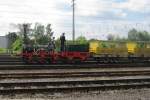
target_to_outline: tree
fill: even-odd
[[[9,32],[8,35],[5,36],[8,38],[8,48],[11,48],[11,46],[15,41],[17,38],[18,37],[16,32]]]
[[[46,35],[48,36],[49,42],[51,40],[54,33],[52,31],[51,24],[47,24],[46,29]]]
[[[60,44],[60,38],[57,38],[55,41],[56,50],[55,48],[56,51],[60,51],[60,46],[61,42]]]
[[[115,40],[115,35],[111,34],[110,33],[107,37],[107,41],[108,40],[112,41]]]
[[[79,36],[76,40],[78,43],[83,44],[88,42],[86,38],[87,37],[81,36]]]
[[[45,29],[44,25],[40,24],[41,23],[36,23],[33,31],[34,31],[34,35],[39,37],[43,35],[45,31]]]
[[[47,45],[49,41],[48,37],[46,35],[42,35],[39,39],[38,37],[37,43],[38,41],[38,44],[43,45]]]
[[[24,33],[25,29],[25,25],[26,27],[26,33],[28,34],[26,34],[28,38],[29,38],[29,37],[31,34],[32,33],[31,28],[31,24],[29,23],[26,23],[22,24],[18,24],[17,26],[19,30],[17,33],[19,34],[17,34],[20,38],[24,38],[24,35],[25,31]]]
[[[21,38],[17,38],[13,44],[11,45],[11,49],[15,51],[21,51],[22,49],[22,44],[21,40],[22,42]]]
[[[32,34],[35,40],[35,44],[41,44],[41,41],[43,43],[44,39],[43,42],[41,38],[43,38],[45,30],[45,29],[44,25],[40,24],[41,23],[36,23],[33,30]]]
[[[17,40],[12,42],[15,42],[13,46],[15,46],[16,43],[17,45],[19,40],[20,41],[22,45],[24,43],[24,44],[28,44],[28,43],[32,45],[34,44],[35,45],[47,45],[53,35],[52,28],[51,29],[51,24],[48,24],[46,27],[40,23],[35,23],[34,27],[35,28],[31,29],[31,24],[29,23],[25,23],[27,24],[20,24],[16,25],[19,31],[16,33],[19,39],[20,40],[15,39]],[[26,41],[28,42],[25,43],[25,41]],[[25,33],[27,34],[24,34]]]
[[[93,38],[89,40],[89,42],[94,41],[98,41],[100,40],[96,39]]]
[[[138,31],[135,29],[133,29],[129,31],[128,34],[128,40],[133,41],[150,41],[150,34],[146,31]]]
[[[128,34],[128,40],[133,41],[138,41],[139,40],[138,31],[135,29],[133,29],[129,31]]]
[[[139,40],[142,41],[150,41],[150,34],[148,32],[144,31],[143,32],[139,32],[138,34],[139,36]]]

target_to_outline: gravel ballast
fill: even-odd
[[[144,89],[135,89],[121,90],[117,90],[101,91],[94,91],[82,92],[78,92],[62,93],[38,93],[36,94],[37,93],[27,94],[14,94],[4,95],[0,95],[0,100],[11,100],[9,99],[14,100],[150,100],[150,89],[146,89],[146,88]]]

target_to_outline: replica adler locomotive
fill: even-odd
[[[47,46],[39,46],[35,48],[30,45],[25,45],[23,49],[22,56],[24,62],[29,63],[39,63],[43,64],[47,63],[51,64],[58,63],[76,63],[88,61],[90,60],[101,63],[110,63],[129,62],[149,62],[150,60],[150,43],[148,42],[142,42],[126,41],[122,42],[118,41],[105,41],[97,40],[88,42],[90,43],[84,44],[72,44],[66,45],[66,42],[64,34],[63,34],[60,39],[61,40],[60,47],[60,51],[58,52],[55,51],[55,47],[53,39]]]
[[[61,43],[60,44],[60,51],[58,52],[55,51],[55,46],[54,39],[51,40],[48,45],[40,45],[35,47],[30,45],[31,44],[28,44],[24,45],[22,55],[21,53],[24,62],[29,63],[39,63],[43,64],[48,63],[52,64],[57,63],[73,63],[86,61],[90,56],[88,45],[89,44],[83,45],[84,44],[80,45],[82,44],[74,45],[66,45],[66,41],[64,33],[63,33],[61,37],[60,38]]]

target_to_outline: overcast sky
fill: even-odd
[[[132,28],[136,28],[139,30],[146,30],[150,32],[150,0],[76,0],[76,37],[82,35],[87,37],[88,38],[92,38],[103,39],[109,34],[117,34],[121,36],[127,36],[127,34],[128,30]],[[22,23],[32,23],[39,22],[44,24],[49,23],[51,23],[56,36],[56,37],[60,35],[62,32],[66,32],[67,37],[71,39],[72,33],[72,12],[71,1],[73,0],[0,0],[0,35],[4,35],[9,31],[16,31],[14,27],[13,28],[13,24]]]

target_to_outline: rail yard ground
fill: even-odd
[[[30,93],[16,94],[4,95],[0,95],[0,99],[3,100],[10,100],[8,99],[17,100],[150,100],[150,89],[144,88],[142,89],[135,89],[119,90],[113,90],[99,91],[95,91],[81,92],[77,92],[73,91],[75,92],[63,93],[51,93],[47,92],[41,93],[36,93],[28,94]]]
[[[36,65],[38,64],[30,65],[25,65],[21,60],[21,58],[7,55],[0,55],[0,99],[5,100],[12,99],[35,100],[50,100],[48,99],[57,100],[149,100],[150,96],[150,64],[141,63],[135,64],[132,63],[128,64],[97,64],[89,63],[91,64],[73,65],[68,64],[64,65],[56,64],[58,65]]]

